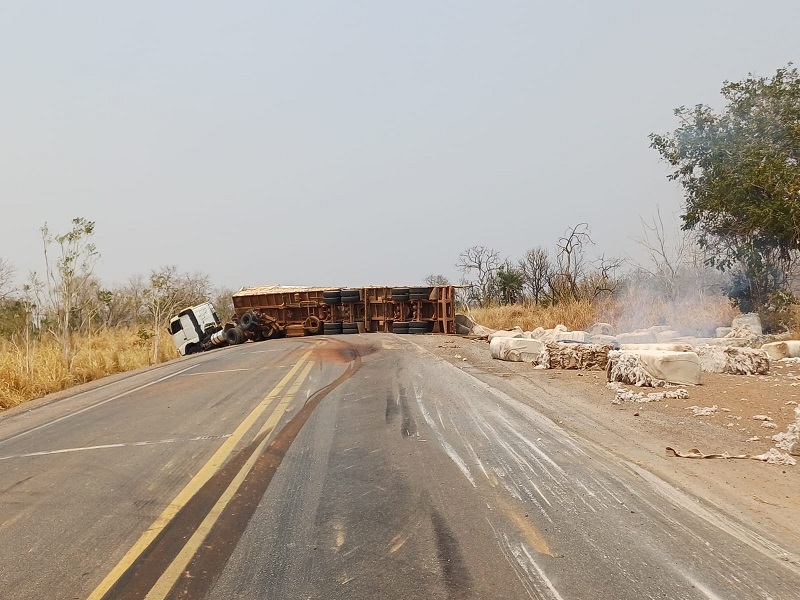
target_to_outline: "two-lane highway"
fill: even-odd
[[[800,599],[798,559],[740,524],[710,510],[644,470],[570,434],[522,402],[432,355],[405,336],[375,334],[283,340],[245,345],[192,357],[0,420],[0,587],[7,598],[513,598],[552,599],[731,598]]]

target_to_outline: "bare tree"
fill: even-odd
[[[12,264],[7,260],[1,257],[0,258],[0,300],[7,299],[12,294],[13,290],[12,284],[15,273],[15,270]]]
[[[577,299],[579,295],[578,283],[585,273],[585,246],[595,244],[590,236],[589,228],[587,223],[580,223],[570,228],[567,228],[564,234],[557,240],[556,273],[550,277],[551,287],[554,291],[555,299]]]
[[[460,254],[456,267],[460,269],[469,282],[471,300],[482,306],[487,306],[496,295],[497,281],[497,273],[502,263],[496,250],[479,245],[468,248]],[[470,275],[474,279],[469,279]]]
[[[521,272],[523,283],[523,287],[526,294],[536,305],[546,298],[548,287],[548,281],[552,267],[548,251],[542,247],[536,248],[527,250],[523,256],[519,261],[519,268]]]
[[[211,298],[219,319],[224,323],[232,319],[234,312],[234,308],[232,298],[234,292],[232,289],[224,287],[216,287],[212,293]]]
[[[72,333],[80,327],[81,317],[87,290],[92,285],[94,268],[99,257],[99,253],[91,240],[95,227],[95,223],[84,218],[74,218],[72,222],[72,229],[64,234],[53,234],[46,223],[41,229],[45,263],[45,277],[42,281],[34,271],[30,278],[30,287],[37,299],[37,303],[47,326],[59,342],[67,365],[71,366],[74,352],[72,341]],[[55,246],[55,256],[51,255]]]
[[[432,274],[425,277],[425,282],[427,286],[435,287],[436,286],[447,286],[451,285],[447,277],[443,275],[436,275]]]
[[[646,252],[647,262],[633,261],[638,272],[660,293],[672,301],[687,295],[701,298],[712,289],[718,291],[728,278],[708,265],[709,252],[699,246],[696,232],[678,230],[668,231],[657,206],[655,215],[649,220],[641,219],[643,235],[635,240]]]
[[[612,295],[616,293],[621,283],[616,273],[622,266],[625,262],[620,258],[608,258],[602,255],[597,260],[593,262],[593,269],[588,273],[582,277],[578,284],[579,293],[577,299],[586,300],[592,302],[605,294]]]
[[[162,331],[166,326],[170,318],[181,309],[201,302],[208,298],[210,291],[210,282],[208,276],[201,273],[181,274],[173,264],[151,272],[148,288],[144,290],[143,297],[145,309],[150,316],[153,328],[152,361],[154,365],[158,360]]]

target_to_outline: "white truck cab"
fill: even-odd
[[[201,343],[205,342],[211,334],[219,331],[221,324],[213,306],[209,301],[183,310],[169,321],[169,330],[175,345],[181,355],[191,354],[201,350]]]

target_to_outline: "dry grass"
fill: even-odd
[[[568,302],[546,307],[531,305],[496,306],[485,308],[474,308],[467,312],[476,322],[494,329],[510,329],[518,325],[524,330],[532,330],[537,327],[552,328],[561,323],[571,330],[582,330],[596,322],[608,322],[621,332],[654,325],[669,325],[684,335],[711,336],[717,326],[729,326],[733,317],[739,313],[725,297],[718,296],[698,297],[670,302],[662,297],[631,293],[619,298],[603,300],[592,303],[584,301]]]
[[[151,341],[141,339],[135,330],[124,329],[108,331],[90,337],[76,336],[74,340],[76,351],[70,369],[57,342],[50,337],[33,341],[27,348],[23,339],[0,340],[0,409],[4,409],[41,396],[113,374],[151,365],[152,350]],[[164,336],[160,345],[159,362],[176,357],[177,353],[170,339]]]
[[[537,327],[552,328],[559,324],[564,324],[570,328],[579,330],[587,327],[598,320],[598,307],[588,302],[578,301],[579,302],[561,303],[553,306],[545,307],[537,305],[512,305],[470,309],[467,313],[473,320],[480,324],[493,329],[510,329],[517,325],[524,330],[532,330]]]

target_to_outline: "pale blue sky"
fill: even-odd
[[[741,79],[751,71],[767,76],[799,55],[800,2],[742,0],[656,2],[283,2],[3,2],[0,6],[0,199],[3,218],[0,253],[22,272],[42,266],[38,228],[46,221],[59,232],[77,215],[97,221],[98,274],[109,284],[165,264],[208,272],[221,285],[415,283],[431,272],[458,278],[454,263],[463,248],[482,243],[513,259],[537,244],[551,247],[566,226],[588,221],[599,252],[611,255],[634,251],[640,216],[650,216],[658,203],[665,214],[679,212],[681,191],[666,180],[667,168],[648,146],[647,133],[668,131],[676,125],[671,109],[682,104],[717,103],[723,79]]]

